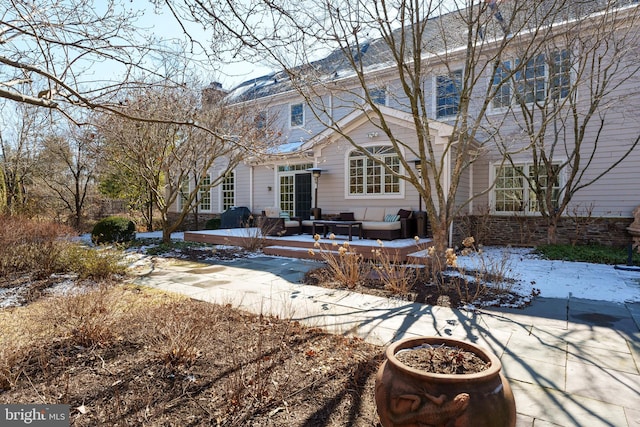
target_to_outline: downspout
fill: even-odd
[[[445,154],[445,166],[444,181],[443,185],[446,190],[446,194],[449,195],[451,180],[450,174],[451,172],[451,163],[450,165],[451,157],[451,149],[448,149]],[[453,222],[453,218],[449,227],[449,232],[448,247],[452,247]],[[446,204],[448,204],[448,197],[445,201]]]
[[[254,176],[254,167],[253,163],[250,167],[249,183],[250,187],[249,196],[250,197],[249,201],[250,211],[253,212],[254,202],[254,193],[255,189]]]

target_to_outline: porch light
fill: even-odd
[[[419,178],[421,184],[422,182],[422,173],[421,175],[422,169],[422,162],[420,158],[413,160],[416,169],[419,173]],[[421,212],[422,210],[422,198],[420,194],[419,195],[419,207],[418,211]]]
[[[314,204],[314,208],[313,212],[314,218],[319,219],[320,215],[320,211],[318,208],[318,182],[319,178],[321,175],[323,170],[322,169],[317,167],[313,167],[306,170],[311,172],[313,177],[315,180],[315,185]]]
[[[316,183],[318,179],[321,176],[322,170],[323,169],[315,167],[313,168],[306,169],[311,172],[313,177],[316,179]]]

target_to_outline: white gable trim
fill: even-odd
[[[336,123],[335,127],[341,128],[343,133],[348,133],[352,131],[365,123],[375,121],[378,117],[377,113],[372,111],[372,107],[367,105],[364,109],[354,111],[349,114]],[[388,107],[384,106],[377,106],[386,120],[390,123],[409,128],[415,128],[412,114]],[[300,148],[300,151],[305,151],[324,144],[330,143],[342,137],[343,136],[332,128],[328,128],[306,141]],[[430,129],[436,137],[436,143],[440,142],[443,143],[453,134],[453,126],[433,120],[428,122]]]

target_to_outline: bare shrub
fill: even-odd
[[[485,256],[481,246],[476,247],[474,237],[466,237],[463,242],[463,248],[460,255],[467,256],[475,256],[479,261],[479,265],[473,270],[467,270],[456,265],[458,276],[452,278],[452,282],[460,299],[468,303],[472,303],[480,297],[489,294],[503,294],[511,291],[515,281],[507,275],[511,270],[511,258],[507,251],[502,252],[500,259],[495,259]]]
[[[586,229],[596,221],[593,217],[594,204],[592,203],[584,207],[580,206],[574,206],[567,212],[567,216],[573,220],[575,228],[572,238],[569,239],[572,246],[577,245],[580,241],[584,241],[586,236]]]
[[[372,268],[376,273],[377,278],[383,282],[385,288],[396,295],[408,295],[417,279],[416,268],[401,261],[397,253],[390,254],[390,252],[383,250],[383,242],[377,241],[381,248],[372,250],[374,257],[372,264]]]
[[[45,277],[60,270],[60,255],[68,243],[67,239],[76,233],[70,228],[53,222],[39,221],[22,217],[5,215],[0,218],[1,227],[0,228],[0,274],[5,275],[16,272],[31,272],[37,277]]]
[[[113,343],[119,335],[116,331],[118,323],[123,320],[123,314],[126,310],[122,298],[122,292],[105,285],[101,285],[91,290],[80,290],[77,294],[53,299],[51,309],[56,325],[65,332],[67,338],[75,345],[86,347],[106,347]],[[43,315],[47,315],[46,310]]]
[[[201,304],[197,305],[187,304],[182,301],[160,306],[151,315],[153,326],[156,332],[150,336],[150,349],[167,368],[175,368],[181,365],[186,366],[192,365],[201,354],[203,344],[202,341],[207,334],[203,331],[213,328],[215,331],[215,325],[211,325],[211,321],[216,317],[213,311],[214,306]]]
[[[323,245],[319,242],[320,238],[319,234],[314,235],[314,247],[318,249],[321,258],[326,262],[334,280],[350,289],[352,289],[366,277],[370,270],[369,264],[363,262],[363,256],[350,246],[347,240],[340,245],[334,240],[336,236],[332,233],[329,238],[333,241],[331,245]],[[309,251],[314,256],[316,252],[312,250]]]

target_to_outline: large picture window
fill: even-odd
[[[400,194],[400,180],[397,175],[389,172],[380,164],[374,161],[359,151],[352,151],[349,155],[348,165],[349,181],[349,195],[381,195]],[[400,172],[400,162],[397,153],[389,146],[373,146],[364,148],[373,156],[374,156],[386,165],[397,174]]]
[[[459,110],[460,93],[462,81],[462,70],[458,70],[446,75],[436,76],[436,116],[439,118],[451,116],[455,116]]]
[[[542,200],[538,200],[536,192],[529,185],[528,181],[524,177],[528,177],[538,182],[542,190],[543,195],[547,191],[548,175],[545,168],[539,168],[537,180],[533,179],[535,176],[535,168],[533,165],[523,164],[520,165],[496,167],[495,172],[496,179],[493,194],[493,207],[495,212],[500,213],[535,213],[540,211],[539,207],[539,203],[545,203],[545,196]],[[557,206],[560,193],[560,183],[557,178],[552,185],[552,205]],[[552,175],[556,176],[557,168]]]

